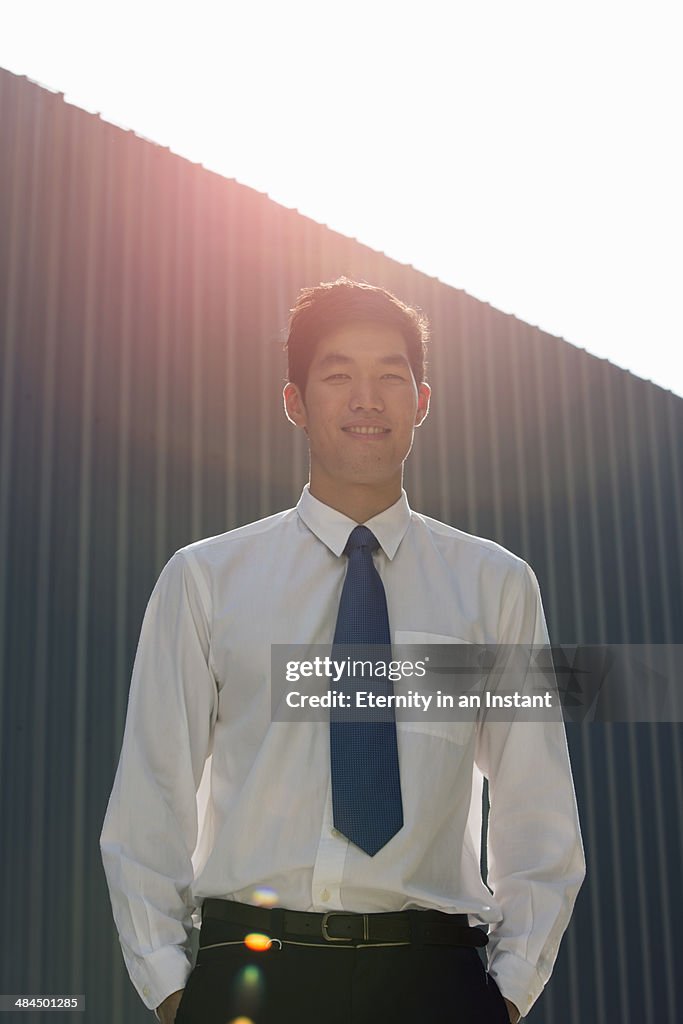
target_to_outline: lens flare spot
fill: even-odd
[[[272,944],[272,941],[270,937],[261,933],[250,933],[244,937],[244,943],[251,951],[264,951],[269,949]]]
[[[255,965],[248,965],[241,971],[241,982],[246,987],[255,987],[260,984],[263,976],[263,973],[260,968]]]
[[[234,1018],[227,1022],[227,1024],[254,1024],[253,1019],[243,1016],[239,1016],[241,1017]]]
[[[241,1010],[246,1019],[257,1015],[263,1000],[265,987],[265,979],[260,968],[252,964],[242,968],[234,978],[233,985],[234,1004],[235,1008]]]
[[[254,888],[251,894],[250,902],[254,905],[272,908],[277,902],[278,896],[275,890],[266,886]]]

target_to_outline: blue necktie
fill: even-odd
[[[393,709],[379,713],[368,710],[345,715],[332,709],[330,720],[331,766],[334,825],[348,839],[372,856],[385,845],[403,825],[403,818],[395,718]],[[373,562],[372,552],[380,545],[368,527],[357,526],[351,533],[344,552],[349,560],[340,602],[334,639],[333,658],[340,660],[372,657],[374,661],[389,661],[391,657],[391,639],[384,586]],[[354,680],[347,674],[341,684],[342,691],[354,698],[355,688],[393,694],[393,686],[387,678]],[[370,655],[355,651],[357,645],[378,645]]]

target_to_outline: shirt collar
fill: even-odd
[[[309,484],[306,484],[297,506],[298,515],[311,532],[329,548],[337,557],[342,555],[352,529],[358,524],[349,517],[325,504],[311,494]],[[368,527],[376,537],[382,549],[389,559],[393,558],[409,526],[411,515],[406,493],[402,489],[400,498],[391,506],[362,524]]]

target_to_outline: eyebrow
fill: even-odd
[[[332,365],[348,365],[354,362],[353,358],[341,352],[330,352],[318,363],[319,369],[323,370]],[[401,366],[405,367],[410,365],[406,356],[397,353],[392,355],[382,356],[378,361],[380,364],[388,366]]]

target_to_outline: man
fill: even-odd
[[[561,723],[392,721],[362,736],[335,722],[273,722],[270,686],[272,644],[341,644],[357,641],[527,645],[548,643],[536,579],[526,564],[493,542],[474,537],[410,511],[402,484],[403,465],[429,408],[430,389],[424,379],[426,320],[387,291],[344,279],[301,292],[290,321],[285,409],[290,422],[307,433],[311,477],[296,508],[177,551],[162,572],[147,607],[136,658],[121,758],[101,837],[103,857],[126,965],[140,996],[165,1024],[253,1019],[258,1024],[276,1022],[516,1022],[536,1001],[552,969],[585,869],[564,731]],[[488,889],[480,874],[481,784],[489,780]],[[198,962],[192,972],[187,952],[193,912],[202,907]],[[487,938],[477,924],[489,925],[488,972],[476,950]]]

